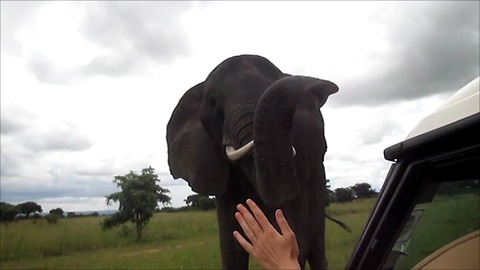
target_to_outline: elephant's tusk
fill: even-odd
[[[234,161],[239,159],[243,157],[253,148],[254,142],[253,140],[251,141],[239,149],[237,151],[234,147],[230,146],[227,146],[226,149],[226,154],[229,160]]]
[[[292,145],[292,148],[293,156],[296,156],[296,150]]]

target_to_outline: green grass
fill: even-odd
[[[144,240],[136,242],[133,224],[129,224],[103,232],[99,224],[105,217],[63,218],[56,224],[49,224],[44,220],[39,220],[35,223],[31,220],[23,220],[0,225],[0,269],[143,269],[217,269],[221,267],[221,262],[218,237],[218,227],[215,211],[198,212],[157,213],[144,230]],[[326,208],[330,215],[347,223],[352,228],[353,233],[346,232],[335,223],[328,221],[326,225],[327,243],[327,256],[331,270],[344,268],[362,230],[374,202],[370,199],[347,204],[336,204]],[[259,270],[259,265],[251,260],[251,267]]]
[[[417,208],[425,209],[424,213],[417,225],[411,237],[412,241],[409,243],[407,251],[410,255],[401,258],[398,265],[400,269],[410,269],[430,254],[449,243],[463,236],[480,228],[480,197],[477,195],[470,194],[459,196],[439,196],[431,203],[417,205]]]
[[[331,216],[339,219],[344,222],[351,228],[352,232],[347,232],[336,224],[328,220],[326,222],[326,250],[329,269],[344,269],[352,253],[363,230],[367,220],[374,205],[376,199],[364,199],[349,203],[334,204],[328,207],[326,211]]]
[[[327,207],[326,211],[329,215],[333,217],[354,214],[370,213],[374,205],[376,198],[371,198],[369,199],[360,199],[353,202],[345,203],[337,203]]]

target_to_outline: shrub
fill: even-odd
[[[48,224],[56,224],[58,222],[59,216],[60,215],[53,213],[48,214],[45,218],[47,220]]]

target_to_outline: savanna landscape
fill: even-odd
[[[102,230],[100,224],[105,218],[104,216],[92,217],[62,218],[55,224],[48,224],[46,220],[22,220],[1,224],[1,265],[0,269],[158,269],[217,269],[221,267],[217,219],[215,210],[208,211],[192,211],[169,213],[156,213],[146,227],[142,241],[136,241],[134,225],[130,223],[108,230]],[[351,234],[331,221],[327,221],[327,254],[331,270],[344,268],[375,202],[373,198],[346,203],[331,204],[327,209],[327,213],[347,223],[352,230]],[[251,260],[251,268],[260,269],[259,265]]]
[[[102,230],[100,225],[106,216],[69,218],[62,218],[55,224],[49,224],[45,219],[31,220],[21,220],[0,224],[1,256],[0,269],[219,269],[221,265],[217,222],[215,209],[207,211],[187,211],[168,213],[155,213],[146,227],[142,240],[137,241],[134,224],[127,223],[110,230]],[[411,243],[410,254],[399,266],[410,267],[434,250],[456,238],[480,227],[479,211],[480,199],[477,193],[450,196],[439,196],[433,203],[420,206],[426,210],[414,233],[421,236]],[[367,198],[345,203],[334,203],[327,207],[328,214],[345,222],[351,227],[352,233],[347,232],[331,221],[326,221],[326,251],[330,269],[344,269],[375,203],[376,198]],[[255,261],[251,260],[250,265],[252,269],[261,269]]]

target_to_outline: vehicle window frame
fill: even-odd
[[[365,228],[347,265],[346,269],[381,269],[385,263],[395,242],[416,204],[421,200],[428,200],[421,194],[429,194],[434,197],[435,192],[424,192],[429,183],[439,182],[446,179],[438,177],[441,169],[443,171],[449,166],[466,162],[480,162],[480,115],[478,113],[443,127],[418,136],[385,149],[385,158],[396,162],[392,164],[374,208],[366,224]]]

